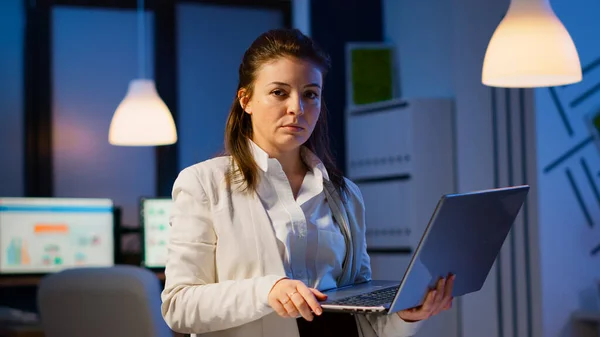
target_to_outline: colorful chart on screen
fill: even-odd
[[[114,262],[114,240],[113,236],[114,226],[113,203],[108,199],[27,198],[0,198],[0,274],[34,274],[55,272],[68,268],[87,266],[112,266]]]
[[[170,216],[172,204],[172,200],[164,198],[156,198],[154,199],[143,199],[141,205],[144,247],[144,266],[151,268],[164,268],[167,257],[167,244],[169,240],[170,228]]]

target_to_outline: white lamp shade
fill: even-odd
[[[109,131],[109,140],[110,144],[123,146],[153,146],[174,144],[177,140],[177,132],[173,118],[168,108],[157,93],[154,81],[146,79],[137,79],[130,82],[127,94],[116,110],[112,119]]]
[[[482,83],[489,86],[513,88],[525,88],[554,86],[570,84],[581,81],[582,77],[580,62],[576,48],[568,32],[551,8],[548,0],[512,0],[508,12],[495,31],[489,43],[484,59],[482,75]]]

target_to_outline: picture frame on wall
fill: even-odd
[[[396,56],[395,45],[385,42],[353,42],[346,44],[346,77],[347,107],[352,107],[379,102],[388,101],[400,97],[401,94],[397,79],[398,77],[398,72],[395,60]]]

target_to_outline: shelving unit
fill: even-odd
[[[400,99],[348,108],[346,112],[347,164],[349,178],[359,186],[365,200],[367,224],[367,244],[372,258],[373,278],[401,279],[404,270],[436,205],[442,194],[454,192],[454,124],[452,99]],[[398,269],[390,269],[389,265],[397,265]]]

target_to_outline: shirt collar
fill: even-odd
[[[329,181],[329,176],[325,167],[322,161],[318,157],[318,156],[305,146],[301,146],[301,153],[302,159],[307,166],[315,173],[315,169],[319,171],[322,175],[325,180]],[[273,158],[269,158],[269,156],[266,152],[250,139],[248,139],[253,157],[257,165],[265,174],[268,170],[269,164],[268,166],[269,160],[277,160]]]

